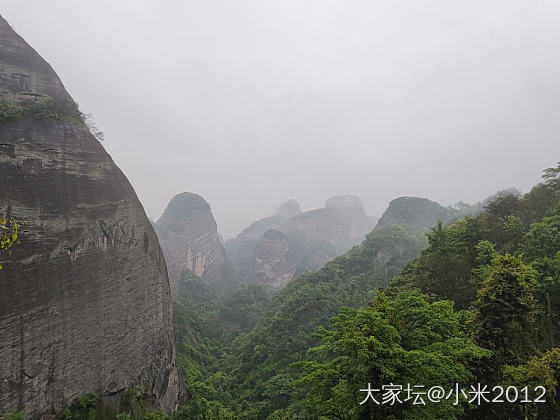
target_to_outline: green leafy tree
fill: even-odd
[[[524,235],[521,251],[528,260],[536,260],[545,257],[553,258],[560,249],[560,215],[554,215],[554,216],[542,218],[542,221],[533,223],[528,232]]]
[[[536,304],[531,290],[535,281],[535,271],[518,257],[507,254],[494,257],[487,277],[482,284],[475,303],[476,313],[474,321],[474,334],[476,343],[495,352],[493,358],[495,363],[492,372],[496,373],[495,369],[505,364],[515,364],[525,361],[534,350],[533,337],[532,311]]]
[[[490,241],[482,240],[477,244],[476,249],[477,255],[475,260],[477,265],[472,271],[472,281],[477,287],[481,285],[484,280],[488,277],[491,265],[493,258],[497,255],[494,244]]]
[[[75,399],[72,404],[69,410],[71,419],[82,420],[95,420],[96,416],[96,411],[98,404],[100,401],[100,397],[97,393],[90,392]]]
[[[421,256],[402,271],[401,275],[396,277],[389,285],[389,289],[395,292],[417,288],[435,299],[454,300],[457,309],[467,309],[476,296],[476,285],[471,281],[472,271],[476,264],[477,251],[476,247],[480,240],[480,220],[476,218],[466,218],[445,228],[441,222],[428,232],[429,247],[422,252]]]
[[[363,309],[343,308],[332,321],[333,329],[318,328],[316,332],[322,344],[309,350],[306,360],[293,364],[304,371],[295,384],[305,389],[306,395],[299,405],[311,419],[337,418],[342,419],[409,419],[456,418],[464,411],[465,401],[455,406],[448,400],[424,406],[418,406],[407,403],[391,405],[376,404],[370,401],[360,406],[365,394],[359,391],[371,383],[371,389],[380,389],[387,384],[441,386],[452,389],[455,383],[469,383],[474,377],[468,367],[472,361],[488,357],[490,353],[471,342],[461,331],[458,315],[453,311],[453,303],[449,301],[429,302],[426,296],[418,292],[404,292],[393,298],[381,293],[377,294],[370,305]]]
[[[558,390],[560,374],[560,348],[555,348],[539,356],[535,356],[529,359],[527,363],[521,365],[513,366],[509,365],[504,367],[504,385],[508,385],[516,386],[520,391],[526,386],[530,401],[532,401],[541,394],[540,386],[544,387],[546,393],[541,400],[545,403],[532,403],[512,404],[505,407],[508,411],[502,413],[511,418],[525,418],[529,420],[546,419],[555,419],[560,418],[560,395],[558,395]],[[520,393],[525,396],[524,392]]]

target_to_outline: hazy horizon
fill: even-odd
[[[105,136],[104,146],[131,182],[151,219],[157,220],[172,196],[185,190],[199,194],[209,201],[223,238],[231,238],[256,219],[272,214],[280,203],[294,198],[304,210],[322,207],[330,196],[350,194],[360,197],[368,214],[379,218],[391,199],[401,196],[421,196],[446,205],[460,201],[474,203],[502,189],[516,187],[525,192],[540,179],[541,171],[560,161],[558,144],[560,92],[560,38],[556,36],[560,3],[552,1],[380,1],[288,0],[272,2],[248,1],[183,1],[73,2],[69,0],[32,1],[0,0],[1,13],[22,37],[51,64],[83,111],[93,114]]]

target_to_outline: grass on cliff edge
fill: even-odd
[[[65,120],[72,120],[80,123],[86,126],[93,135],[101,142],[104,138],[104,133],[98,128],[92,115],[84,113],[79,109],[78,105],[71,101],[65,101],[59,102],[55,101],[50,97],[42,97],[37,99],[31,99],[23,101],[14,101],[6,100],[0,101],[0,124],[30,118],[45,122]]]

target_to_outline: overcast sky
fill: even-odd
[[[539,180],[541,170],[560,160],[560,1],[545,0],[400,0],[235,0],[153,1],[0,0],[0,14],[52,65],[82,110],[93,114],[105,135],[104,146],[132,183],[149,216],[157,220],[173,194],[187,190],[204,196],[212,207],[221,233],[229,238],[255,219],[271,214],[278,204],[293,197],[306,209],[322,207],[328,197],[342,193],[360,196],[369,214],[379,217],[391,199],[404,195],[424,196],[446,205],[461,200],[473,203],[501,189],[514,186],[524,191]]]

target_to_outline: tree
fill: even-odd
[[[553,216],[544,218],[539,222],[533,223],[523,239],[522,253],[530,260],[536,260],[545,257],[553,258],[560,249],[560,215],[555,215]]]
[[[560,192],[560,161],[556,167],[547,168],[543,172],[543,176],[544,184],[552,190],[556,192]]]
[[[477,251],[476,247],[480,240],[479,230],[480,221],[476,218],[466,218],[444,228],[441,222],[428,232],[429,247],[423,251],[421,257],[403,271],[400,276],[392,281],[389,287],[391,291],[405,289],[417,288],[431,297],[436,299],[453,300],[457,309],[466,309],[476,297],[476,285],[471,280],[473,269],[476,265]]]
[[[375,418],[396,419],[407,419],[456,418],[464,411],[465,401],[454,406],[450,400],[419,406],[408,403],[390,405],[376,404],[371,401],[360,406],[365,394],[359,392],[369,384],[372,389],[382,389],[383,385],[393,384],[408,385],[440,386],[451,389],[456,382],[466,384],[474,378],[468,367],[471,361],[490,356],[490,352],[477,346],[462,334],[457,313],[453,309],[453,303],[449,301],[428,302],[427,296],[415,291],[401,293],[394,298],[379,292],[368,307],[361,309],[343,308],[332,321],[334,329],[317,328],[316,334],[321,340],[321,345],[309,350],[306,359],[293,365],[303,370],[296,384],[304,388],[307,394],[300,404],[311,418],[371,419]]]
[[[474,323],[474,335],[476,343],[493,351],[494,367],[498,367],[506,364],[516,364],[526,360],[532,349],[532,343],[531,312],[535,306],[535,302],[531,290],[535,277],[533,269],[518,257],[507,254],[494,257],[488,276],[483,282],[474,305],[476,312]]]
[[[506,366],[504,370],[504,384],[515,386],[520,390],[526,387],[529,394],[529,399],[533,400],[543,392],[537,388],[543,386],[547,393],[540,399],[547,401],[544,403],[516,404],[506,407],[513,412],[507,413],[509,418],[544,419],[560,418],[560,395],[558,395],[558,380],[560,377],[560,348],[555,348],[539,356],[534,356],[525,364],[514,366]]]

